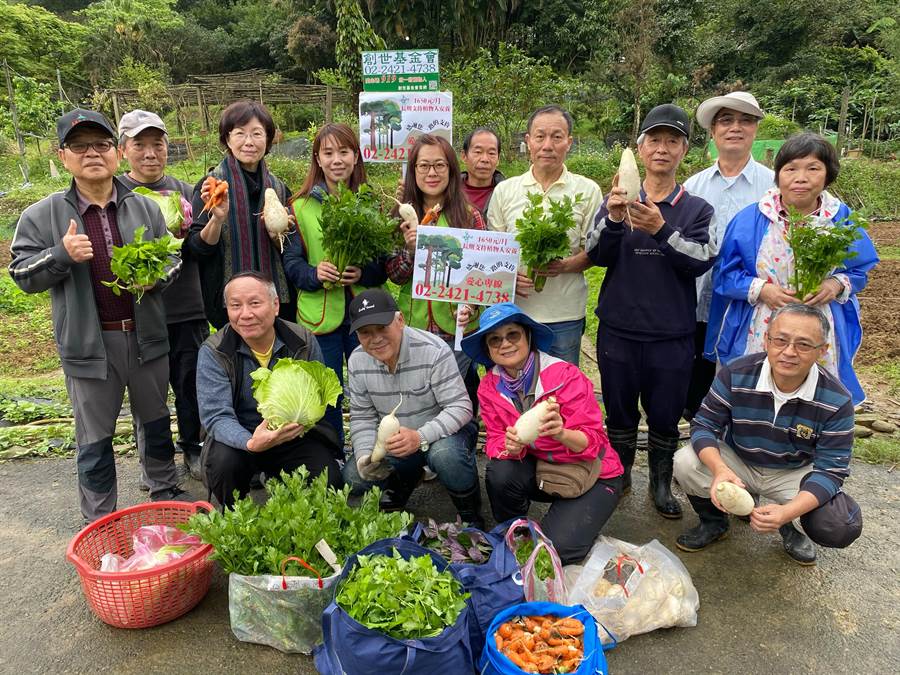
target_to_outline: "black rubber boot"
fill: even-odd
[[[622,496],[631,493],[631,472],[636,453],[638,432],[637,428],[625,430],[609,428],[608,435],[611,445],[616,451],[624,467],[622,492]]]
[[[671,483],[673,475],[673,457],[678,445],[678,437],[665,437],[651,431],[649,435],[648,457],[649,471],[649,491],[656,509],[661,516],[672,519],[678,519],[682,517],[682,509],[678,501],[671,493]]]
[[[714,506],[711,499],[688,495],[690,503],[700,520],[699,524],[681,534],[676,541],[676,546],[683,551],[692,552],[701,550],[713,543],[726,537],[729,527],[728,516]]]
[[[792,523],[787,523],[779,528],[779,532],[782,537],[784,549],[791,558],[800,565],[808,566],[816,564],[816,560],[817,554],[815,545],[810,538],[796,529]]]
[[[458,493],[448,490],[449,495],[458,512],[460,519],[465,523],[472,527],[483,530],[485,524],[481,512],[482,501],[480,484],[476,478],[475,486],[468,491],[463,493]]]
[[[388,477],[386,485],[382,493],[379,504],[380,510],[385,512],[400,511],[405,507],[408,500],[414,490],[422,481],[424,471],[420,470],[417,478],[408,481],[404,480],[395,472]]]

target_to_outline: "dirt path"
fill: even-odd
[[[900,480],[884,468],[855,463],[847,488],[862,503],[866,527],[860,540],[844,551],[820,549],[818,567],[801,569],[784,555],[777,537],[756,535],[743,523],[734,521],[730,537],[702,553],[681,555],[700,593],[699,625],[695,628],[665,630],[629,639],[607,655],[612,673],[789,673],[812,672],[882,673],[900,671],[900,587],[897,583],[900,554]],[[238,642],[230,633],[227,602],[227,579],[217,572],[209,594],[194,611],[176,621],[154,629],[132,631],[110,628],[95,618],[86,606],[74,568],[64,560],[65,547],[80,525],[75,499],[75,473],[73,460],[37,460],[0,464],[0,585],[5,589],[0,614],[0,650],[3,672],[72,673],[315,673],[311,658]],[[604,533],[637,543],[656,538],[673,550],[675,537],[694,517],[676,523],[648,514],[645,470],[636,470],[635,492],[623,501]],[[420,517],[452,518],[452,508],[443,490],[434,481],[417,490],[409,506]],[[132,458],[119,459],[120,506],[127,506],[145,499],[137,489],[137,462]]]

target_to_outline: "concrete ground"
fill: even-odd
[[[705,552],[681,555],[700,594],[699,624],[696,628],[663,630],[629,639],[607,654],[612,673],[900,673],[900,483],[897,472],[856,462],[846,488],[862,504],[865,520],[863,536],[844,551],[820,549],[817,567],[798,567],[783,553],[779,537],[757,535],[743,522],[733,521],[730,537]],[[311,658],[236,641],[229,628],[226,577],[217,571],[207,597],[189,614],[169,624],[146,630],[115,629],[102,623],[88,609],[74,568],[65,560],[65,547],[82,523],[77,509],[74,459],[13,461],[0,465],[0,587],[5,588],[0,606],[0,673],[315,673]],[[635,492],[623,501],[604,533],[639,544],[655,538],[674,551],[674,538],[695,519],[689,512],[684,521],[667,521],[649,512],[645,467],[635,467]],[[431,482],[418,489],[409,505],[417,517],[453,518],[452,506],[439,484]],[[127,457],[118,459],[120,507],[139,503],[147,497],[137,487],[138,461]],[[201,494],[200,484],[190,483],[197,494]]]

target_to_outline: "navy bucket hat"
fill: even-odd
[[[515,323],[528,328],[531,335],[531,347],[546,352],[553,345],[554,335],[550,328],[533,320],[514,303],[508,302],[494,305],[486,309],[480,318],[479,329],[462,340],[461,346],[464,353],[478,363],[490,367],[494,365],[487,351],[484,339],[487,334],[499,327],[509,323]]]

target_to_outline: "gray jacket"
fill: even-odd
[[[73,377],[107,379],[107,361],[88,263],[74,263],[61,242],[68,228],[70,220],[74,219],[82,234],[84,230],[73,182],[68,190],[54,193],[25,209],[18,221],[11,247],[12,260],[9,271],[14,282],[24,291],[30,294],[50,290],[54,333],[64,373]],[[167,354],[169,349],[165,310],[160,290],[174,280],[181,268],[181,258],[172,255],[166,278],[134,305],[134,311],[140,363],[144,363]],[[153,201],[132,192],[117,179],[113,179],[116,193],[116,219],[123,242],[130,243],[138,226],[146,226],[156,238],[168,234],[160,208]]]

